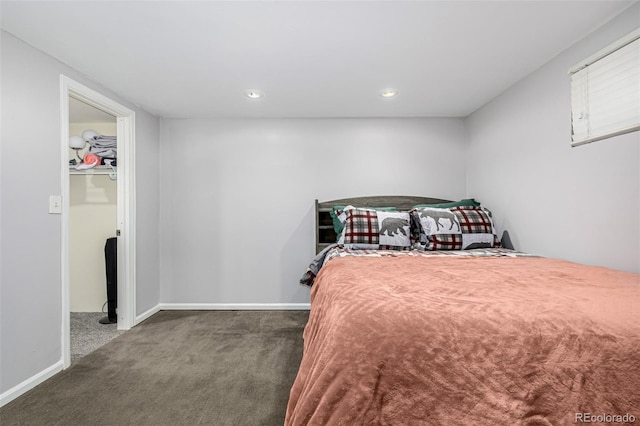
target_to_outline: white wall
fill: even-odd
[[[299,279],[314,256],[314,201],[366,195],[419,195],[458,199],[465,195],[465,167],[466,135],[462,119],[315,119],[195,120],[161,119],[161,301],[167,303],[307,303],[310,290],[297,284]]]
[[[48,195],[61,193],[62,170],[60,158],[60,77],[62,73],[136,111],[136,155],[138,207],[137,304],[138,313],[159,303],[158,272],[158,119],[87,79],[83,75],[7,33],[1,32],[1,114],[0,201],[2,214],[0,220],[0,397],[8,398],[20,389],[22,384],[61,365],[61,216],[48,214]]]
[[[570,92],[568,68],[638,27],[640,3],[561,54],[549,63],[470,116],[467,121],[469,134],[468,167],[468,195],[476,197],[492,208],[500,226],[509,230],[517,249],[553,257],[640,273],[640,132],[634,133],[574,148],[570,148]]]
[[[128,106],[136,112],[135,123],[135,132],[136,206],[136,299],[135,312],[138,317],[157,306],[160,301],[159,236],[158,232],[161,206],[159,201],[160,193],[160,122],[158,118],[140,109]]]
[[[69,244],[69,295],[71,312],[101,312],[104,304],[107,300],[104,245],[107,238],[114,237],[117,226],[117,184],[106,175],[87,175],[70,175]],[[104,306],[105,312],[108,307]]]

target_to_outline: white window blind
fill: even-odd
[[[640,28],[583,61],[570,69],[571,87],[571,95],[572,147],[633,131],[640,130]]]

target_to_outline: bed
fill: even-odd
[[[317,246],[319,254],[301,280],[311,286],[311,313],[304,331],[304,351],[298,374],[291,389],[285,425],[565,425],[580,423],[619,424],[640,419],[640,275],[555,259],[539,257],[500,247],[498,239],[467,250],[425,249],[424,232],[404,228],[413,238],[409,249],[381,245],[377,248],[323,241]],[[317,218],[334,206],[351,204],[383,221],[390,213],[371,213],[371,207],[396,207],[398,213],[413,209],[417,197],[377,197],[372,204],[356,198],[316,203]],[[441,229],[456,230],[455,223],[442,219]],[[410,227],[420,226],[419,216],[412,210]],[[426,199],[428,205],[447,202],[443,200]],[[318,227],[327,225],[327,220],[317,219]],[[345,224],[343,234],[350,230]]]

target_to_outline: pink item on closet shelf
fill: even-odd
[[[83,158],[83,162],[77,166],[76,165],[76,170],[82,170],[91,168],[96,166],[100,164],[101,160],[99,159],[101,158],[96,155],[91,153],[86,153]]]

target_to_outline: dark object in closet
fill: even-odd
[[[101,165],[106,165],[117,166],[117,159],[112,157],[101,157]]]
[[[98,320],[102,324],[106,324],[117,323],[117,317],[116,313],[117,303],[117,238],[113,237],[106,240],[105,249],[106,281],[108,312],[108,316]]]

